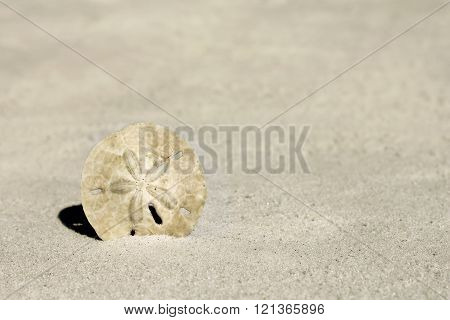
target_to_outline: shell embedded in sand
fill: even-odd
[[[106,240],[117,238],[132,234],[140,235],[163,234],[177,236],[185,236],[190,234],[199,218],[206,199],[206,187],[200,164],[194,152],[186,142],[166,128],[152,124],[141,123],[131,125],[116,133],[110,135],[96,145],[89,155],[83,168],[81,188],[82,205],[87,218],[101,239]]]

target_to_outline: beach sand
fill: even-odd
[[[448,297],[449,271],[448,231],[449,227],[450,121],[449,94],[450,8],[443,9],[360,63],[354,64],[436,8],[442,1],[252,1],[64,1],[6,1],[28,18],[74,49],[75,53],[0,3],[0,188],[1,200],[0,295],[12,299],[439,299]],[[92,147],[108,134],[136,122],[152,122],[174,129],[182,124],[139,95],[137,91],[196,130],[205,125],[262,125],[351,66],[355,66],[272,123],[283,128],[311,126],[302,150],[311,174],[297,166],[295,172],[247,174],[240,169],[241,153],[232,153],[235,168],[231,174],[223,171],[225,139],[220,139],[216,146],[221,162],[218,172],[206,174],[208,197],[203,215],[193,233],[184,239],[163,236],[131,237],[110,241],[98,241],[83,216],[80,197],[80,180],[83,163]]]

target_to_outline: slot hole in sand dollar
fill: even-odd
[[[131,236],[134,236],[135,235],[135,231],[133,228],[130,233]]]
[[[102,193],[104,191],[100,188],[97,188],[90,190],[90,194],[93,195],[98,195]]]
[[[161,225],[163,222],[161,218],[158,214],[155,208],[152,204],[149,204],[148,208],[151,215],[156,224],[157,224]]]
[[[180,208],[180,213],[183,215],[189,215],[191,212],[185,208]]]

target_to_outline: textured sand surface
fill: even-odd
[[[303,152],[313,173],[265,175],[294,197],[257,175],[247,175],[239,171],[206,175],[208,198],[203,215],[193,233],[186,238],[154,237],[133,237],[105,242],[96,239],[80,218],[80,180],[82,166],[91,148],[105,135],[134,122],[148,121],[175,128],[181,124],[0,4],[0,223],[2,227],[0,251],[0,296],[18,299],[83,299],[128,298],[140,299],[249,298],[293,299],[322,298],[379,299],[446,298],[449,292],[450,116],[449,84],[450,80],[450,6],[399,38],[273,123],[280,125],[312,126]],[[22,13],[192,126],[226,124],[262,124],[433,10],[442,1],[353,1],[130,1],[8,1]]]

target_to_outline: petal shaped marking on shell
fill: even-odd
[[[134,194],[130,202],[129,206],[129,210],[130,218],[133,224],[140,223],[143,219],[143,191],[141,190],[137,190]]]
[[[151,170],[149,170],[146,176],[146,180],[149,182],[152,182],[158,179],[159,178],[167,171],[168,167],[168,162],[164,162],[158,166],[155,165]]]
[[[141,173],[147,174],[150,171],[154,170],[154,166],[155,167],[157,162],[156,162],[154,153],[150,151],[145,155],[145,156]],[[150,167],[148,170],[147,167],[149,163]]]
[[[135,189],[136,185],[136,183],[132,181],[124,179],[118,179],[120,180],[113,181],[110,186],[110,190],[112,193],[121,194],[125,194],[130,192]]]
[[[153,197],[156,202],[158,202],[165,207],[171,210],[175,208],[178,204],[178,202],[175,197],[171,195],[169,190],[162,188],[157,188],[163,192],[160,193],[156,192],[152,186],[148,186],[147,189],[148,193]]]
[[[132,176],[135,180],[138,180],[141,172],[140,168],[139,161],[136,155],[132,150],[128,149],[126,150],[125,150],[122,156],[126,165],[128,171]]]
[[[148,182],[152,182],[156,180],[162,176],[168,170],[170,162],[170,160],[176,160],[180,159],[183,155],[183,151],[179,151],[168,157],[161,162],[159,164],[154,162],[152,168],[147,172],[146,179]]]

